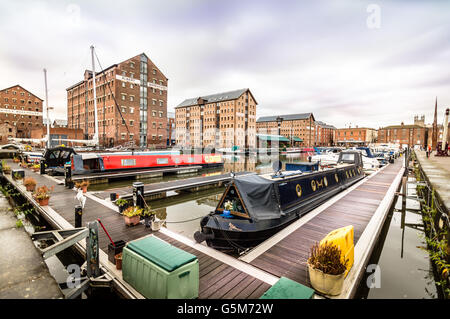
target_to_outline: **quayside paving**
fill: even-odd
[[[425,152],[425,151],[416,150],[415,153],[418,160],[423,171],[429,180],[431,184],[438,194],[446,208],[447,208],[447,212],[450,211],[450,157],[436,157],[434,151],[428,159]]]
[[[61,291],[55,280],[51,275],[42,257],[32,241],[30,237],[23,227],[19,228],[16,227],[16,219],[6,198],[0,193],[0,295],[0,299],[49,299],[64,298]]]

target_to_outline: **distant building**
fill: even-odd
[[[394,125],[381,128],[378,131],[378,143],[391,143],[403,145],[408,145],[409,147],[413,147],[416,145],[423,147],[426,147],[428,143],[428,138],[429,130],[425,127],[421,125],[405,125],[402,121],[401,125]]]
[[[8,133],[13,133],[13,138],[30,138],[31,130],[35,128],[39,128],[43,126],[42,102],[44,101],[18,84],[10,87],[0,90],[0,126],[7,124],[15,128],[10,132],[8,127]]]
[[[315,145],[318,146],[333,146],[335,142],[335,134],[336,128],[332,125],[330,125],[320,121],[315,121]]]
[[[317,145],[316,136],[316,127],[314,115],[311,113],[302,113],[298,114],[292,114],[282,115],[266,116],[258,118],[257,123],[257,132],[263,134],[278,134],[278,125],[277,118],[281,119],[279,134],[289,139],[291,145],[306,146],[312,146]]]
[[[140,147],[165,147],[167,136],[167,99],[168,79],[146,55],[143,53],[124,61],[110,66],[100,72],[96,72],[96,91],[98,116],[99,140],[101,145],[110,146],[127,144],[131,142]],[[67,88],[68,128],[78,128],[83,130],[85,139],[92,139],[95,128],[94,118],[93,83],[92,71],[86,70],[83,80]]]
[[[346,128],[340,128],[336,130],[336,144],[342,146],[351,146],[366,145],[377,142],[377,138],[379,133],[376,129],[364,127],[359,127],[357,126],[353,128],[352,127]],[[379,138],[378,142],[380,142]]]
[[[67,146],[72,145],[80,145],[80,143],[75,144],[65,140],[69,139],[76,140],[84,139],[83,138],[84,133],[82,129],[73,129],[65,127],[49,127],[50,135],[50,139],[51,141],[50,146],[53,147],[63,144]],[[36,128],[31,131],[31,139],[42,139],[47,136],[47,130],[46,126],[40,128]],[[35,145],[41,147],[46,147],[46,142],[44,141]],[[35,144],[34,142],[30,144]]]
[[[181,147],[206,148],[238,148],[243,149],[250,148],[254,148],[256,144],[256,107],[257,103],[252,93],[247,87],[243,89],[187,99],[175,107],[176,144]]]
[[[414,125],[421,126],[426,126],[425,123],[425,115],[421,115],[419,119],[419,117],[420,116],[416,115],[414,117]]]
[[[67,124],[67,120],[61,119],[55,119],[51,125],[52,127],[59,128],[67,128],[68,122]]]
[[[175,120],[175,113],[173,112],[168,112],[167,115],[167,146],[172,146],[176,144],[176,139]]]
[[[8,139],[11,138],[15,138],[17,134],[17,130],[16,126],[15,126],[10,123],[5,123],[1,125],[0,126],[0,145],[8,144],[12,142]]]

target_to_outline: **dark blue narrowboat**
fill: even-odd
[[[335,167],[314,171],[293,173],[279,171],[275,174],[237,176],[230,181],[215,210],[200,221],[201,231],[195,233],[194,237],[197,242],[206,241],[207,245],[222,251],[234,251],[240,253],[259,244],[305,214],[364,177],[362,157],[360,151],[348,151],[340,153],[338,163]]]

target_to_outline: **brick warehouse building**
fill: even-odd
[[[177,145],[181,147],[207,148],[218,147],[226,148],[239,147],[240,149],[247,148],[255,148],[256,142],[256,108],[257,102],[248,88],[238,90],[205,96],[195,98],[187,99],[178,105],[175,109],[176,141]]]
[[[257,132],[263,134],[278,134],[278,127],[277,118],[280,117],[282,121],[280,125],[280,135],[292,140],[292,144],[296,144],[300,146],[314,146],[316,137],[315,128],[315,119],[313,113],[303,113],[299,114],[293,114],[274,116],[266,116],[258,118],[257,123]]]
[[[11,126],[15,128],[8,127],[8,131],[14,137],[23,138],[30,138],[32,129],[43,127],[43,100],[19,85],[16,85],[0,90],[0,125]],[[6,136],[1,142],[3,144],[8,143]]]
[[[318,146],[333,146],[335,142],[335,136],[336,128],[332,125],[330,125],[320,121],[316,121],[315,124],[315,145]]]
[[[402,122],[401,125],[396,125],[384,127],[378,130],[378,142],[383,143],[391,143],[403,145],[406,144],[410,147],[414,147],[416,145],[423,147],[427,146],[428,134],[432,134],[431,133],[428,128],[421,125],[406,125]]]
[[[168,80],[155,64],[143,53],[124,61],[113,65],[100,72],[96,72],[96,90],[98,115],[99,139],[100,144],[106,146],[123,145],[133,141],[136,146],[143,147],[165,147],[167,135],[167,98]],[[83,130],[85,139],[92,139],[95,130],[92,79],[92,71],[86,70],[83,80],[67,88],[68,128],[74,129],[79,128]]]
[[[376,129],[364,127],[360,127],[356,126],[357,127],[341,128],[337,129],[335,134],[336,134],[335,140],[337,145],[345,146],[356,145],[367,145],[371,143],[375,143],[377,140],[377,135],[378,133]]]

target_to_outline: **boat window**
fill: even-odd
[[[158,158],[157,160],[157,164],[168,164],[168,158]]]
[[[122,162],[122,166],[136,166],[136,160],[134,159],[122,159],[121,162]]]
[[[63,151],[61,154],[61,158],[64,158],[65,159],[69,156],[70,152],[68,151]]]
[[[248,215],[242,203],[239,195],[236,190],[235,186],[230,186],[228,190],[222,198],[220,204],[219,202],[218,210],[221,211],[225,210],[225,205],[227,205],[227,207],[230,203],[232,205],[232,209],[230,211],[231,214],[237,215],[243,217],[247,217],[248,219]]]
[[[51,152],[49,156],[50,159],[54,159],[59,157],[60,151],[58,150]]]
[[[189,163],[193,163],[194,161],[194,157],[189,157],[187,161]]]
[[[355,154],[342,154],[342,160],[345,161],[354,161],[355,159]]]

